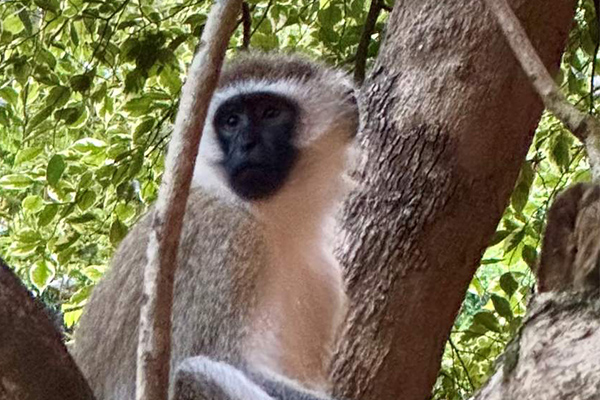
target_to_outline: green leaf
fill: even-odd
[[[522,257],[523,259],[532,270],[535,270],[537,265],[537,251],[534,247],[529,245],[525,245],[523,248],[522,253]]]
[[[500,286],[505,293],[510,297],[515,293],[519,286],[512,273],[508,272],[503,274],[500,278]]]
[[[71,24],[70,31],[69,33],[71,41],[75,47],[78,47],[79,45],[79,37],[75,24]]]
[[[116,247],[126,235],[128,231],[127,225],[124,225],[117,217],[111,226],[109,234],[110,241],[112,245]]]
[[[8,103],[14,106],[17,105],[18,101],[18,94],[14,88],[7,86],[0,89],[0,97]]]
[[[526,162],[521,169],[519,177],[511,198],[511,204],[517,213],[521,213],[528,201],[530,189],[533,183],[535,175],[530,162]]]
[[[147,137],[146,133],[151,131],[155,124],[155,118],[145,118],[135,129],[133,135],[133,140],[134,144],[139,145],[143,145],[147,142]]]
[[[57,258],[59,265],[63,266],[67,264],[69,262],[76,250],[76,248],[72,247],[64,250],[58,253]]]
[[[124,221],[128,220],[134,216],[135,216],[135,208],[129,203],[120,203],[115,207],[115,212],[119,219]]]
[[[31,131],[37,126],[41,123],[48,119],[52,113],[53,109],[52,107],[45,107],[32,117],[28,125],[28,131]]]
[[[42,238],[40,234],[36,231],[32,229],[27,228],[20,231],[19,230],[18,237],[19,241],[30,244],[37,244]]]
[[[50,186],[56,186],[58,183],[66,167],[63,156],[56,154],[49,160],[46,172],[46,180]]]
[[[508,253],[514,249],[523,241],[525,234],[525,229],[521,229],[519,230],[511,233],[507,239],[505,246],[504,253]]]
[[[327,27],[332,28],[338,22],[342,20],[342,11],[337,6],[331,5],[331,3],[327,8],[319,10],[318,15],[318,19],[322,27]]]
[[[251,46],[267,51],[277,48],[279,45],[279,41],[277,36],[272,34],[267,34],[256,32],[251,39]]]
[[[161,85],[165,86],[168,90],[170,94],[174,95],[178,95],[181,89],[182,83],[179,72],[171,66],[166,66],[162,71],[159,76],[159,81]]]
[[[54,244],[54,251],[61,252],[69,248],[74,244],[75,244],[80,237],[81,235],[77,232],[76,231],[66,236],[61,236],[58,241]]]
[[[125,85],[125,93],[136,93],[142,91],[143,88],[146,81],[145,73],[137,69],[136,69],[126,74]]]
[[[92,77],[87,74],[74,75],[76,76],[71,77],[70,81],[70,85],[73,90],[82,93],[87,92],[91,88],[92,82]]]
[[[47,204],[39,215],[38,220],[38,227],[43,227],[48,225],[54,218],[58,212],[60,207],[56,204],[49,204],[48,206]]]
[[[24,189],[28,187],[33,184],[34,180],[30,177],[24,174],[11,174],[0,177],[0,188],[7,189],[7,190]]]
[[[91,187],[93,183],[93,176],[94,176],[93,172],[88,170],[82,174],[79,180],[78,187],[80,189],[87,189]]]
[[[23,24],[27,33],[31,35],[33,28],[29,13],[30,12],[26,9],[28,8],[23,8],[18,14],[19,18]]]
[[[81,104],[77,106],[67,107],[57,110],[54,115],[56,119],[62,120],[68,125],[72,125],[76,123],[80,118],[84,112],[85,108]]]
[[[503,297],[499,296],[495,294],[491,294],[491,299],[495,309],[499,315],[509,320],[513,318],[513,313],[508,300]]]
[[[63,317],[64,323],[67,328],[72,328],[79,320],[83,312],[83,308],[77,308],[73,309],[69,309],[69,311],[64,311],[63,313]]]
[[[22,200],[22,208],[27,212],[32,214],[35,213],[39,212],[44,206],[43,199],[39,196],[35,195],[31,195]]]
[[[558,134],[560,135],[555,135],[552,141],[551,148],[551,158],[557,166],[559,166],[561,171],[567,171],[570,163],[571,158],[570,153],[570,148],[572,143],[572,139],[570,134],[564,133]]]
[[[487,311],[481,311],[474,315],[473,320],[474,322],[483,326],[489,330],[499,333],[501,331],[499,323],[495,315]]]
[[[93,191],[89,190],[87,190],[82,193],[79,193],[76,198],[76,202],[79,209],[83,211],[87,210],[88,209],[92,206],[93,206],[96,200],[96,195]]]
[[[75,217],[68,218],[67,221],[70,224],[83,224],[96,220],[96,216],[93,213],[89,212]]]
[[[29,273],[30,280],[40,293],[44,291],[45,289],[55,276],[55,269],[53,265],[49,262],[45,260],[42,260],[37,262],[30,268]]]
[[[490,258],[488,259],[482,259],[480,263],[482,265],[496,264],[504,260],[501,258]]]
[[[108,146],[105,142],[101,140],[93,138],[84,138],[75,142],[71,147],[74,150],[80,153],[97,153],[103,151]]]
[[[131,179],[135,177],[141,170],[143,166],[144,160],[144,155],[142,151],[138,151],[133,155],[128,171],[128,177]]]
[[[85,286],[78,291],[74,294],[73,294],[69,300],[69,301],[75,305],[79,305],[84,301],[89,298],[89,297],[91,293],[92,287],[88,286]]]
[[[17,34],[22,31],[24,27],[23,23],[18,15],[12,15],[8,17],[7,17],[2,20],[3,24],[3,28],[4,30],[13,34]]]
[[[41,8],[45,10],[53,12],[54,14],[58,14],[60,11],[60,5],[58,1],[59,0],[34,0],[34,3]]]
[[[46,98],[45,103],[47,107],[51,107],[53,109],[59,108],[65,105],[69,99],[71,94],[71,90],[67,87],[61,86],[54,86]]]
[[[45,48],[39,48],[37,51],[37,56],[40,62],[46,64],[49,68],[53,69],[56,67],[57,63],[55,56],[48,50]]]
[[[150,105],[152,101],[150,97],[137,97],[130,100],[123,106],[124,110],[129,112],[133,116],[141,116],[146,114],[149,110]]]
[[[99,281],[103,276],[105,271],[105,270],[104,266],[97,265],[93,265],[83,269],[83,273],[90,279],[95,282]]]
[[[27,162],[32,160],[42,153],[43,149],[42,147],[30,147],[32,148],[27,148],[19,151],[16,156],[15,159],[15,165],[20,165]]]
[[[488,246],[490,247],[500,243],[501,242],[512,232],[508,230],[499,230],[497,231],[496,231],[490,242]]]

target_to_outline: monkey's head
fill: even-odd
[[[343,169],[348,146],[356,133],[358,122],[358,113],[352,81],[343,73],[299,56],[276,54],[251,53],[242,56],[225,66],[208,112],[195,173],[195,183],[205,186],[215,186],[219,180],[225,182],[230,190],[243,200],[258,201],[269,199],[296,182],[311,180],[319,186],[327,185],[326,178],[335,173],[340,174]]]

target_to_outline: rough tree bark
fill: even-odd
[[[34,298],[23,285],[15,274],[0,260],[0,400],[93,400],[94,396],[85,379],[64,345],[61,336],[49,318],[42,303]]]
[[[600,301],[598,289],[600,284],[600,186],[576,185],[560,196],[549,211],[548,222],[538,274],[540,293],[531,301],[521,331],[509,346],[501,358],[495,373],[482,390],[476,395],[475,400],[496,400],[511,399],[596,400],[600,397]]]
[[[420,400],[428,398],[437,374],[444,345],[475,269],[507,203],[542,110],[542,105],[482,2],[476,1],[406,0],[397,4],[390,17],[386,42],[361,94],[363,125],[359,140],[364,156],[355,174],[360,184],[345,206],[343,236],[338,252],[346,270],[352,306],[332,371],[336,396],[365,400]],[[544,62],[552,72],[556,71],[573,15],[575,0],[511,2]]]

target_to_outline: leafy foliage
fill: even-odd
[[[145,0],[17,0],[0,2],[0,251],[34,291],[50,305],[62,311],[68,328],[75,323],[92,288],[102,274],[115,247],[126,234],[129,228],[155,199],[163,167],[162,160],[184,75],[204,26],[210,2],[193,0],[167,0],[156,2]],[[368,7],[362,0],[288,1],[256,1],[249,1],[251,29],[245,35],[252,49],[299,49],[350,69]],[[238,52],[244,40],[241,20],[231,42],[230,53]],[[382,27],[381,23],[374,32],[372,56],[376,54]]]
[[[100,279],[114,250],[129,228],[155,199],[163,168],[162,160],[185,71],[206,21],[209,2],[202,0],[32,0],[0,1],[0,254],[7,258],[27,284],[48,304],[62,312],[67,328],[75,324],[94,284]],[[534,280],[531,270],[536,264],[547,207],[561,189],[572,182],[590,179],[583,149],[558,122],[546,114],[538,128],[535,139],[501,223],[468,292],[447,347],[433,397],[439,399],[463,399],[482,384],[491,371],[493,361],[519,327]],[[299,50],[352,70],[369,3],[362,0],[249,0],[250,30],[244,34],[241,20],[230,45],[230,54],[239,51],[248,40],[250,48]],[[598,25],[592,0],[582,0],[558,81],[573,103],[595,115],[597,91],[591,89],[597,63]],[[378,50],[388,13],[384,10],[380,15],[367,52],[371,63]]]

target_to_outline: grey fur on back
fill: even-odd
[[[241,362],[240,346],[247,332],[241,327],[248,326],[249,311],[252,306],[257,274],[266,261],[265,247],[260,227],[250,214],[239,205],[227,202],[195,190],[190,193],[181,240],[176,276],[173,312],[173,344],[171,364],[172,375],[179,361],[187,357],[201,354],[213,359],[237,365]],[[73,354],[99,400],[131,400],[134,396],[136,351],[138,336],[138,325],[144,267],[146,263],[146,252],[152,209],[134,227],[120,245],[113,259],[112,267],[93,292],[76,332]],[[211,304],[200,312],[199,307],[203,304]]]

